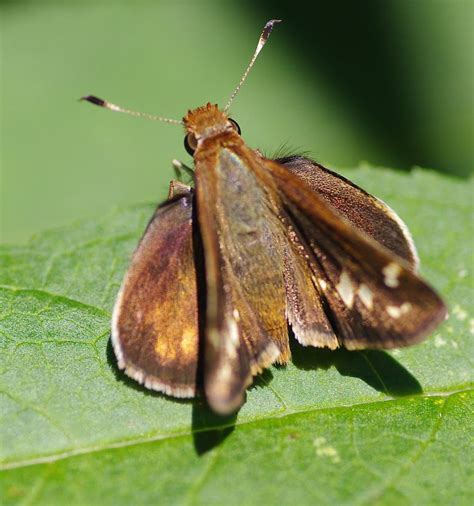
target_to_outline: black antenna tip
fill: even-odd
[[[78,100],[83,101],[81,100],[87,101],[95,105],[103,107],[107,104],[106,103],[104,100],[92,95],[90,95],[82,97]]]
[[[275,24],[279,23],[283,20],[275,19],[267,22],[264,27],[263,31],[261,35],[261,40],[266,41],[268,38]]]

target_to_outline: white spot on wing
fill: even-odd
[[[237,349],[240,345],[239,336],[239,329],[235,320],[231,319],[229,321],[229,330],[227,338],[226,337],[225,347],[227,354],[230,359],[235,359],[237,356]],[[235,311],[239,312],[236,310],[234,310],[234,314],[235,316]]]
[[[230,359],[234,359],[237,357],[237,353],[235,344],[233,342],[229,341],[227,341],[225,347],[227,354],[227,355]]]
[[[404,314],[411,310],[412,306],[409,302],[406,302],[402,304],[401,307],[402,314]]]
[[[384,281],[385,285],[391,288],[395,288],[399,286],[399,276],[403,269],[396,263],[391,262],[383,268],[382,272],[384,276]]]
[[[354,297],[354,288],[350,277],[347,272],[343,270],[338,285],[337,283],[336,288],[341,298],[345,304],[348,308],[352,308]]]
[[[387,306],[386,310],[389,315],[393,318],[399,318],[401,314],[400,309],[399,307],[395,306]]]
[[[412,307],[410,303],[406,302],[399,306],[387,306],[386,310],[389,315],[393,318],[398,318],[404,314],[408,313]]]
[[[232,369],[230,364],[229,363],[225,363],[219,370],[218,377],[223,381],[227,381],[231,378],[232,374]]]
[[[231,319],[229,323],[229,338],[232,343],[237,346],[239,343],[239,329],[235,320]]]
[[[358,294],[359,298],[366,308],[370,310],[373,308],[373,293],[366,284],[361,284],[358,290]]]

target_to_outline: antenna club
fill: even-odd
[[[182,121],[174,119],[153,115],[148,113],[140,112],[128,109],[122,107],[97,97],[93,95],[88,95],[80,98],[79,101],[86,101],[100,107],[116,112],[124,113],[133,116],[138,117],[142,117],[154,121],[159,121],[173,124],[177,124],[182,125]]]
[[[275,19],[276,20],[271,20],[266,23],[260,36],[257,46],[251,59],[236,88],[230,97],[224,109],[225,112],[228,111],[229,107],[245,81],[257,58],[260,52],[264,46],[268,39],[272,31],[275,24],[281,22],[281,20]]]
[[[262,37],[263,35],[267,35],[267,38],[273,28],[274,25],[282,22],[282,20],[280,19],[274,19],[272,20],[271,20],[266,23],[262,33]]]
[[[101,107],[105,107],[106,105],[106,101],[97,97],[93,95],[88,95],[80,98],[79,101],[87,101],[93,104]]]

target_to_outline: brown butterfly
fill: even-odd
[[[182,124],[186,129],[185,147],[193,154],[195,167],[191,171],[195,184],[194,188],[175,181],[171,183],[168,200],[157,208],[134,254],[116,302],[113,315],[112,341],[119,365],[128,375],[149,388],[177,397],[193,397],[202,388],[209,405],[219,414],[229,414],[240,407],[253,377],[275,362],[285,364],[290,358],[288,323],[300,344],[335,349],[389,349],[418,343],[446,317],[445,305],[435,291],[417,275],[418,259],[411,235],[401,219],[385,204],[346,179],[307,158],[292,156],[275,160],[267,159],[244,143],[238,125],[227,114],[229,106],[242,84],[277,20],[266,23],[255,52],[237,88],[224,109],[211,104],[189,111],[181,122],[130,111],[93,96],[83,97],[88,101],[111,110]],[[202,370],[202,378],[198,378],[198,364]]]

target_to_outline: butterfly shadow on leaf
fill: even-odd
[[[125,374],[118,366],[111,341],[109,338],[106,351],[107,361],[117,381],[124,383],[126,386],[149,396],[169,399],[172,402],[182,404],[192,404],[192,415],[191,428],[195,450],[198,455],[202,455],[222,443],[234,430],[237,413],[227,416],[219,416],[212,412],[202,397],[191,399],[181,399],[168,396],[158,391],[150,390]]]
[[[198,398],[193,401],[192,420],[192,430],[194,447],[197,454],[202,455],[223,443],[226,438],[234,431],[237,413],[227,416],[220,416],[212,412],[203,398]]]
[[[301,346],[295,339],[291,339],[292,360],[295,366],[304,370],[327,369],[334,366],[341,375],[359,378],[376,390],[393,397],[398,397],[418,394],[422,393],[422,387],[418,380],[401,364],[385,351],[375,350],[351,351],[342,348],[335,350]]]
[[[359,378],[371,387],[392,397],[399,397],[423,393],[421,385],[415,377],[387,352],[376,350],[350,351],[342,348],[334,351],[326,349],[302,346],[293,337],[290,341],[293,362],[296,367],[306,370],[327,369],[334,366],[341,375]],[[196,454],[202,455],[223,443],[226,438],[233,432],[238,412],[225,418],[212,412],[203,399],[196,399],[193,404],[192,429]],[[250,389],[261,388],[267,388],[273,377],[271,370],[267,369],[260,375],[256,377]]]
[[[202,398],[194,399],[193,405],[192,422],[192,429],[194,441],[194,446],[197,454],[200,455],[204,454],[223,443],[226,438],[234,431],[239,410],[232,414],[227,416],[220,416],[213,412]],[[273,380],[273,375],[270,369],[266,369],[260,374],[254,378],[254,383],[248,388],[251,390],[261,388],[268,388],[269,383]]]

